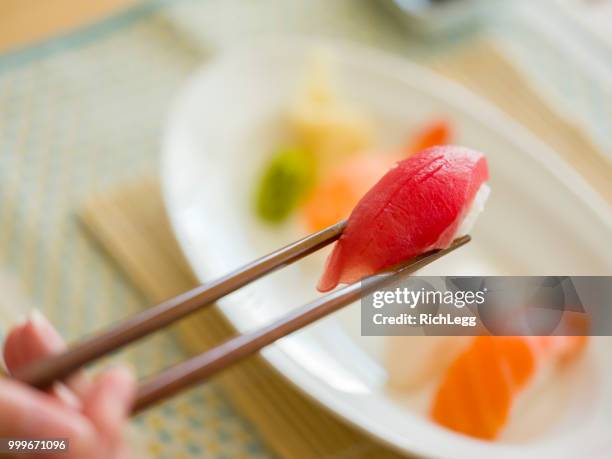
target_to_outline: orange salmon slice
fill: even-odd
[[[586,337],[582,336],[513,337],[497,336],[479,336],[474,338],[468,346],[452,363],[443,377],[434,395],[431,416],[434,421],[450,429],[479,439],[490,440],[496,439],[508,422],[517,397],[537,378],[538,374],[545,365],[555,364],[575,356],[584,348]]]

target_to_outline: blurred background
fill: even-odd
[[[191,286],[196,280],[181,255],[166,220],[158,182],[162,136],[173,100],[194,71],[233,47],[261,39],[288,36],[325,38],[367,45],[420,64],[456,81],[486,99],[549,146],[609,207],[612,195],[612,2],[605,0],[490,1],[486,0],[261,0],[257,1],[135,0],[0,0],[0,293],[0,336],[32,306],[43,311],[70,341]],[[316,406],[280,378],[261,361],[254,360],[243,371],[191,391],[133,420],[134,442],[144,458],[395,457],[393,453]],[[318,80],[316,65],[305,64],[305,86],[296,91],[298,102],[287,109],[295,135],[310,149],[321,149],[318,161],[326,166],[314,166],[283,141],[274,146],[253,185],[254,213],[270,224],[288,219],[304,232],[324,227],[354,205],[354,177],[364,173],[367,184],[378,165],[354,165],[349,178],[334,176],[334,167],[345,168],[344,154],[379,147],[367,141],[368,122],[346,106],[330,115],[334,128],[308,125],[298,99],[308,106],[310,97],[336,98],[335,90]],[[222,316],[204,317],[158,334],[111,358],[131,361],[141,375],[151,374],[231,334],[232,328]],[[403,140],[393,146],[401,152],[463,137],[451,120],[442,113],[408,125]],[[337,196],[339,204],[323,211],[317,196]],[[302,432],[285,421],[305,414]],[[348,134],[355,142],[339,146],[334,136]],[[299,197],[305,188],[316,190],[308,202]],[[286,174],[294,181],[269,183]],[[334,438],[318,438],[326,429]]]

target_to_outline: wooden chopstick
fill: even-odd
[[[70,348],[63,353],[40,360],[14,373],[13,377],[32,386],[42,389],[46,388],[55,381],[64,379],[76,370],[90,362],[164,327],[210,304],[234,291],[275,270],[288,265],[316,251],[338,239],[346,227],[346,221],[342,221],[319,232],[315,233],[256,260],[214,281],[204,284],[164,302],[113,326],[107,330],[84,340]]]
[[[197,383],[205,381],[209,377],[281,338],[290,334],[351,303],[396,279],[414,272],[470,241],[470,236],[464,236],[455,240],[449,248],[428,252],[390,270],[367,278],[315,300],[268,325],[247,334],[237,336],[210,350],[164,371],[140,385],[132,412],[134,414]]]

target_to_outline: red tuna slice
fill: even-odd
[[[450,245],[461,222],[469,210],[479,188],[488,178],[488,168],[486,158],[479,152],[459,146],[437,146],[422,151],[398,163],[382,177],[358,203],[349,217],[347,226],[327,260],[325,271],[319,282],[318,289],[323,292],[331,290],[341,283],[351,283],[432,249],[445,248]]]

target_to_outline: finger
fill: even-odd
[[[106,439],[109,445],[117,451],[123,446],[122,435],[123,428],[132,405],[135,394],[136,384],[132,371],[125,367],[116,367],[100,375],[92,384],[89,394],[83,401],[83,412],[96,427],[99,434]]]
[[[5,342],[4,356],[8,371],[14,371],[37,360],[56,353],[62,352],[66,347],[64,340],[46,318],[38,310],[33,310],[24,324],[13,329]],[[77,372],[67,380],[67,384],[79,399],[88,390],[89,382],[82,372]],[[70,394],[68,390],[60,385],[56,385],[53,390],[59,398],[69,403],[74,403],[76,398]]]
[[[117,446],[114,452],[114,455],[109,456],[113,459],[128,459],[132,458],[131,451],[125,440],[126,439],[122,439],[121,443]]]
[[[25,326],[25,323],[12,328],[9,332],[5,340],[3,350],[3,357],[6,368],[9,372],[20,366],[19,363],[24,360],[23,354],[23,346],[21,346],[21,335],[22,331]]]
[[[0,437],[9,438],[65,438],[69,440],[69,452],[61,457],[65,459],[73,458],[92,457],[91,452],[97,438],[96,430],[91,422],[82,415],[59,404],[48,395],[10,379],[1,379],[0,384],[0,412],[3,420],[7,420],[11,422],[0,422]]]
[[[5,343],[4,354],[6,364],[9,371],[13,371],[44,357],[53,354],[63,351],[66,347],[65,343],[57,331],[39,311],[33,310],[29,315],[25,323],[12,330]]]

